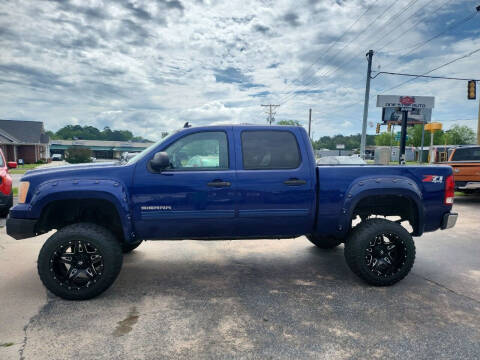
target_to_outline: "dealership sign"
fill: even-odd
[[[422,96],[408,96],[386,95],[377,95],[377,107],[388,108],[398,108],[421,109],[430,109],[434,108],[434,97]]]

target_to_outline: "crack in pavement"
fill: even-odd
[[[32,316],[24,327],[23,329],[24,333],[24,338],[22,342],[22,345],[18,351],[19,352],[20,360],[25,360],[24,352],[26,348],[28,339],[28,336],[27,331],[29,327],[36,318],[40,316],[43,311],[53,303],[55,299],[47,292],[47,303],[42,306],[35,315]]]
[[[433,280],[427,278],[423,276],[416,274],[411,274],[418,277],[430,283],[446,290],[458,296],[465,298],[474,302],[480,305],[480,300],[478,300],[467,295],[462,294],[452,289],[451,289],[444,285]]]

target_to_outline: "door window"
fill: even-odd
[[[243,131],[241,135],[243,159],[243,168],[247,170],[264,170],[287,169],[294,169],[300,166],[301,160],[300,152],[296,138],[290,131],[274,131],[266,130],[264,131]]]
[[[228,147],[227,136],[225,132],[212,132],[210,131],[191,134],[181,138],[171,145],[165,150],[168,154],[171,163],[169,169],[174,170],[220,170],[229,168],[228,155]]]

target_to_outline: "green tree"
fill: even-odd
[[[387,132],[385,132],[380,134],[375,137],[375,145],[380,146],[398,146],[399,142],[395,140],[395,135],[391,133]]]
[[[277,125],[292,126],[302,126],[298,120],[281,120],[277,122]]]
[[[93,126],[67,125],[59,130],[55,133],[51,132],[52,131],[47,132],[52,139],[59,139],[70,140],[74,139],[93,140],[127,141],[140,141],[138,142],[146,141],[146,139],[139,137],[134,137],[131,131],[127,130],[113,130],[107,126],[101,131]]]
[[[92,151],[89,148],[80,146],[74,146],[67,149],[65,155],[65,160],[69,163],[87,163],[91,162]]]
[[[472,129],[467,126],[454,125],[451,129],[445,131],[445,135],[446,143],[452,145],[458,145],[473,144],[475,141],[475,133]]]

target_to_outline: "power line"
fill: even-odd
[[[454,29],[468,22],[474,18],[480,10],[478,8],[475,13],[471,14],[463,19],[459,22],[448,27],[446,29],[435,35],[423,42],[419,43],[416,45],[408,52],[405,54],[399,56],[401,57],[405,57],[409,55],[415,51],[416,50],[422,47],[446,33],[453,29]],[[392,65],[393,61],[385,65],[387,66]]]
[[[394,2],[387,8],[378,16],[360,33],[354,38],[345,45],[334,57],[329,60],[333,61],[340,53],[342,51],[354,41],[358,39],[360,36],[365,34],[367,29],[372,25],[389,10],[397,3]],[[392,20],[396,19],[399,14],[406,11],[415,4],[419,0],[411,0],[408,4],[397,12],[390,16],[386,22],[380,25],[375,31],[376,33],[383,27],[390,23]],[[319,75],[323,77],[332,75],[346,65],[350,64],[354,60],[356,55],[352,55],[348,60],[335,67],[332,72],[331,70]],[[293,91],[289,93],[288,92],[286,97],[279,101],[282,105],[283,104],[292,99],[299,94]],[[311,85],[315,86],[319,84],[322,79],[315,80],[313,77],[310,82],[302,86],[307,86]],[[323,69],[327,65],[324,65],[319,71]]]
[[[336,55],[331,58],[330,61],[334,60],[340,53],[354,41],[356,40],[362,35],[379,19],[398,2],[394,0],[389,6],[363,29],[357,36],[353,38],[349,41],[338,51],[337,51]],[[288,98],[288,97],[291,93],[295,93],[296,90],[293,90],[289,92],[282,97],[281,98],[279,102],[283,104],[288,100],[283,100],[284,98]],[[326,65],[323,65],[321,68],[313,73],[312,76],[319,72],[319,71],[324,69]],[[312,81],[309,81],[311,82],[303,85],[304,86],[309,86],[312,82],[314,80],[312,77]],[[419,1],[417,0],[411,0],[414,1]]]
[[[478,52],[480,52],[480,48],[475,50],[460,57],[454,59],[435,68],[424,73],[420,75],[416,75],[410,74],[416,77],[408,80],[387,89],[382,89],[376,92],[380,93],[392,90],[400,87],[404,85],[409,82],[413,81],[420,77],[427,77],[425,76],[432,72],[447,66],[455,62],[468,57]],[[331,115],[344,112],[346,110],[358,105],[362,101],[359,98],[358,102],[355,102],[347,106],[342,108],[341,110],[325,114],[329,116]],[[369,97],[371,98],[376,95],[373,94]],[[473,79],[468,79],[471,80]]]
[[[340,37],[339,37],[331,44],[330,45],[325,52],[324,52],[312,63],[310,65],[303,73],[299,78],[305,76],[307,72],[311,70],[314,65],[316,64],[329,53],[329,52],[339,41],[343,39],[343,38],[366,14],[370,11],[373,6],[378,0],[374,0],[376,1],[373,3],[358,17],[356,19],[343,33]],[[312,74],[313,75],[314,75],[316,71]]]
[[[416,47],[406,54],[401,56],[407,56],[415,50],[425,45],[434,39],[435,39],[449,31],[456,28],[461,25],[471,20],[480,10],[480,6],[476,8],[476,12],[470,15],[463,19],[459,22],[439,33],[430,38],[423,43],[415,46]],[[452,61],[442,65],[440,67],[430,70],[430,71],[420,75],[419,77],[429,74],[429,73],[439,69],[452,63],[459,60],[472,55],[478,51],[476,50],[471,53],[456,59]],[[386,90],[385,91],[389,91],[401,86],[407,83],[416,79],[414,78]],[[281,104],[283,104],[287,101],[296,96],[296,94],[290,98],[286,100]],[[336,70],[328,75],[331,75],[339,69],[338,67]],[[385,90],[381,90],[381,92]]]
[[[423,75],[413,74],[403,73],[389,72],[383,71],[379,72],[373,71],[376,72],[376,75],[370,78],[374,79],[380,75],[385,74],[392,75],[407,76],[409,77],[424,78],[441,79],[452,80],[471,81],[475,81],[480,82],[480,80],[476,79],[466,78],[448,77],[442,76],[435,76]]]
[[[423,17],[422,17],[415,23],[410,27],[409,27],[407,31],[402,31],[398,36],[386,43],[377,50],[375,51],[379,52],[386,48],[389,45],[393,42],[404,36],[415,28],[416,28],[418,24],[425,20],[426,16],[425,16]],[[435,10],[430,14],[430,18],[434,15],[447,4],[450,0],[446,0]],[[423,5],[419,10],[423,9],[427,4]],[[394,28],[393,30],[399,30]]]
[[[381,90],[379,92],[389,91],[397,88],[402,86],[407,83],[413,81],[422,76],[428,75],[430,73],[440,69],[449,65],[455,62],[471,56],[472,55],[478,52],[480,52],[480,48],[477,49],[458,58],[452,60],[437,67],[413,78],[403,82],[390,88]]]

